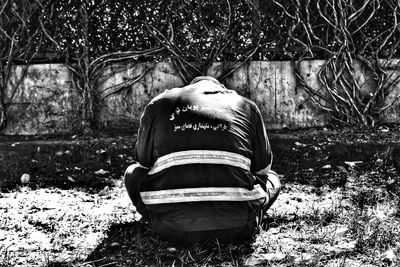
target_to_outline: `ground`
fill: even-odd
[[[237,244],[220,244],[216,241],[210,241],[187,248],[172,243],[161,241],[140,219],[125,192],[122,176],[124,168],[133,163],[131,153],[134,137],[97,137],[83,143],[84,138],[75,137],[61,145],[55,141],[3,139],[3,148],[8,141],[10,149],[26,141],[26,146],[35,147],[40,142],[42,151],[50,141],[55,164],[42,171],[45,160],[40,154],[29,154],[29,168],[24,171],[30,174],[31,180],[24,184],[18,179],[3,186],[0,195],[0,266],[202,266],[400,266],[400,220],[399,137],[400,131],[397,126],[382,126],[371,129],[334,128],[270,131],[271,144],[275,155],[273,169],[279,173],[283,186],[281,194],[266,216],[264,227],[254,241]]]

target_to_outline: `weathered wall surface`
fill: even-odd
[[[237,91],[257,103],[262,113],[267,128],[300,127],[320,126],[326,124],[326,119],[312,104],[304,91],[297,86],[292,64],[284,61],[272,62],[254,61],[236,71],[226,82],[227,86]],[[315,73],[323,63],[316,61],[310,63],[310,69],[305,72],[309,73]],[[309,81],[310,85],[315,88],[319,87],[318,82],[314,79]]]
[[[27,68],[22,65],[15,66],[5,94],[5,104],[7,108],[8,123],[6,128],[2,133],[8,135],[60,134],[71,133],[79,127],[80,120],[79,107],[81,100],[79,94],[74,87],[68,69],[62,64],[44,64],[42,65],[32,65]],[[25,78],[21,78],[25,73]]]
[[[79,128],[81,116],[79,111],[81,104],[80,92],[75,89],[67,68],[61,64],[45,65],[32,65],[28,68],[26,77],[16,86],[24,70],[24,66],[16,66],[14,75],[8,87],[6,94],[6,103],[8,108],[9,122],[2,134],[60,134],[73,132]],[[255,61],[243,65],[223,82],[226,86],[251,99],[258,104],[263,115],[267,128],[274,129],[319,126],[326,124],[327,118],[316,108],[303,88],[297,85],[293,67],[290,62],[281,61],[277,62]],[[98,90],[100,101],[98,108],[100,121],[103,131],[117,131],[121,132],[136,130],[137,123],[144,108],[151,99],[165,90],[185,85],[171,63],[160,62],[112,66],[105,70],[98,84]],[[318,80],[318,72],[324,64],[323,60],[302,61],[300,67],[302,76],[310,87],[318,90],[322,87]],[[356,69],[362,90],[368,92],[374,85],[366,70],[362,69],[360,65],[356,65]],[[400,122],[399,116],[400,104],[395,104],[384,115],[381,121],[390,122]],[[221,65],[216,63],[208,69],[209,76],[216,76],[220,69]],[[387,101],[393,100],[400,92],[400,88],[393,88]],[[392,80],[400,74],[393,70]],[[138,80],[132,83],[131,79]]]
[[[388,107],[383,113],[383,121],[391,123],[400,123],[400,104],[398,100],[400,96],[400,89],[398,85],[392,88],[388,93],[387,97],[385,99],[385,103]],[[389,84],[393,83],[396,84],[400,78],[400,72],[397,68],[400,61],[400,59],[387,62],[386,69],[386,74],[388,77],[388,82]]]
[[[103,130],[131,130],[137,126],[139,118],[145,107],[150,100],[167,89],[183,86],[184,84],[178,73],[174,69],[172,64],[162,62],[157,64],[149,63],[144,63],[133,65],[111,67],[105,70],[103,77],[103,82],[98,89],[100,96],[100,120],[103,125]],[[123,84],[127,81],[133,78],[140,79],[133,84]],[[109,94],[117,90],[117,93]]]
[[[306,94],[301,88],[297,88],[292,66],[290,62],[266,62],[256,61],[242,66],[223,82],[226,86],[251,99],[258,104],[268,128],[299,127],[306,127],[324,125],[327,120],[312,104]],[[165,90],[185,85],[170,63],[157,63],[152,70],[147,72],[140,81],[132,85],[125,87],[116,94],[106,96],[109,88],[116,84],[121,83],[131,77],[139,77],[153,66],[148,63],[129,67],[112,75],[100,86],[99,90],[103,96],[101,107],[101,119],[107,129],[113,128],[121,129],[137,121],[145,106],[152,98]],[[310,62],[306,73],[312,75],[314,79],[308,78],[310,85],[316,88],[320,86],[317,82],[314,73],[322,66],[323,61]],[[220,64],[216,63],[208,71],[209,76],[215,76],[220,68]],[[112,69],[106,71],[112,73]]]

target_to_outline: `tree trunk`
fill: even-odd
[[[88,11],[88,0],[86,0],[84,5],[82,7],[82,13],[84,22],[83,29],[83,54],[82,61],[83,65],[81,71],[83,83],[83,100],[82,129],[84,133],[91,134],[93,131],[95,123],[94,112],[93,107],[94,103],[93,94],[93,87],[90,80],[89,75],[89,69],[90,65],[89,52],[89,19],[87,9]]]
[[[260,5],[260,0],[252,0],[252,4],[253,4],[251,11],[252,9],[252,17],[253,21],[252,28],[252,42],[254,49],[257,45],[258,47],[258,40],[260,37],[260,11],[259,13]],[[253,60],[258,60],[260,59],[259,54],[260,53],[255,53],[253,57]]]
[[[5,128],[6,124],[6,112],[3,99],[4,99],[3,95],[5,90],[5,82],[3,68],[3,62],[0,61],[0,132]]]

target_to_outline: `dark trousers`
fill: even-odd
[[[148,173],[150,170],[142,167],[138,164],[133,164],[128,167],[124,174],[125,186],[127,190],[128,195],[136,209],[143,217],[143,219],[147,220],[149,219],[147,210],[145,205],[142,201],[140,194],[142,181],[146,178]]]
[[[234,244],[240,242],[247,241],[251,241],[259,231],[256,222],[257,221],[253,221],[243,227],[201,231],[180,231],[169,227],[162,223],[154,224],[154,230],[160,237],[162,239],[175,242],[185,246],[189,246],[198,242],[211,241],[216,240],[220,243],[229,244],[227,243]]]
[[[143,168],[139,164],[135,164],[128,167],[125,173],[125,185],[129,196],[138,211],[146,221],[151,221],[153,230],[162,238],[168,240],[175,241],[185,245],[194,243],[198,241],[204,241],[210,239],[217,239],[221,242],[229,242],[234,243],[239,241],[252,239],[259,229],[261,225],[263,217],[266,211],[273,203],[276,199],[280,191],[281,187],[277,173],[272,172],[268,175],[267,180],[263,185],[265,188],[268,196],[264,205],[249,222],[247,225],[237,228],[222,229],[218,230],[196,231],[181,231],[171,228],[154,218],[150,220],[148,212],[145,205],[142,201],[140,195],[140,187],[142,182],[146,177],[150,169]]]

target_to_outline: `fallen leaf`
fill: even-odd
[[[246,260],[244,264],[244,266],[267,266],[268,263],[272,261],[274,262],[278,262],[284,260],[286,257],[286,255],[280,252],[276,252],[278,253],[272,253],[260,254],[256,256],[254,255],[252,255],[248,258]]]
[[[382,126],[378,129],[382,132],[389,132],[389,128],[386,126]]]
[[[351,250],[355,248],[357,243],[357,241],[350,241],[352,242],[342,243],[341,243],[335,246],[337,248],[345,250]]]
[[[311,262],[313,259],[313,255],[309,253],[302,253],[300,256],[294,259],[294,262],[298,263],[302,263],[304,264],[306,262]]]
[[[378,166],[382,166],[384,163],[383,159],[378,158],[375,162],[376,165]]]
[[[108,186],[106,186],[97,194],[100,196],[104,196],[110,194],[110,191]]]
[[[348,229],[347,227],[343,227],[336,229],[335,234],[340,235],[345,233],[349,230]]]
[[[342,166],[337,166],[337,168],[338,168],[340,172],[348,174],[348,171]]]
[[[353,168],[356,164],[359,164],[364,162],[362,161],[344,161],[344,163]]]
[[[274,234],[279,234],[281,230],[281,228],[272,228],[268,230],[268,233],[273,235]]]
[[[98,154],[101,154],[106,153],[106,150],[100,149],[98,150],[96,150],[97,155]]]
[[[167,247],[167,251],[171,253],[173,253],[177,251],[177,249],[173,247],[169,247],[168,249]]]
[[[110,244],[110,247],[116,248],[120,246],[121,245],[117,242],[114,242]]]
[[[98,175],[103,175],[108,173],[110,172],[102,169],[99,170],[95,172],[94,173]]]
[[[295,145],[298,146],[305,147],[306,145],[302,143],[299,142],[295,142]]]

